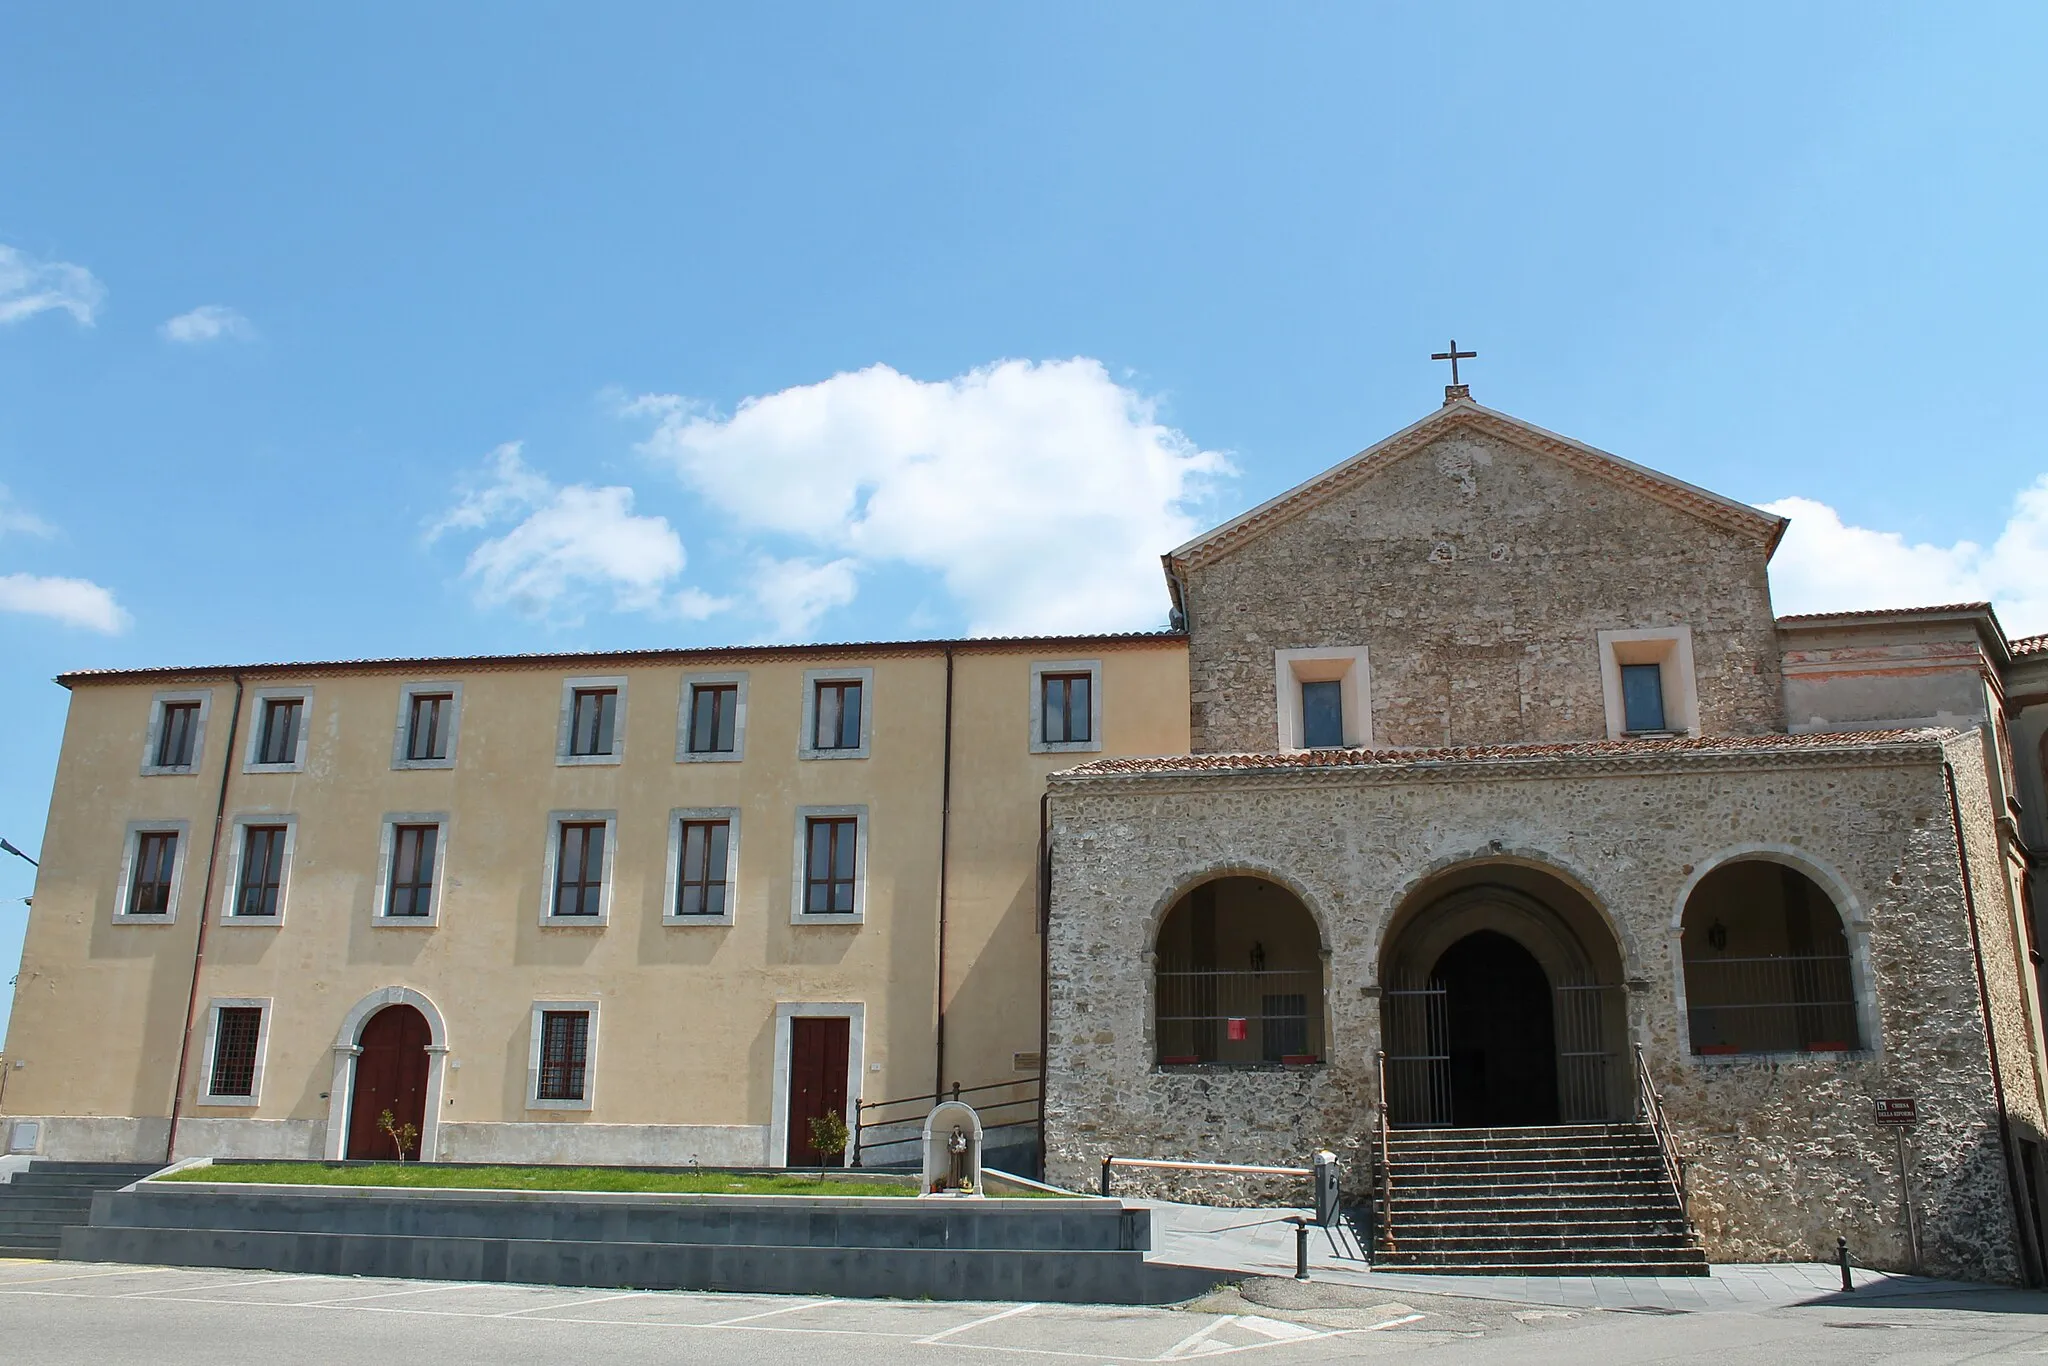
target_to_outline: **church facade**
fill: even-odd
[[[1661,1107],[1698,1240],[1717,1261],[1827,1257],[1841,1235],[1865,1264],[2015,1282],[2048,1268],[2048,1067],[2032,870],[2047,845],[2048,638],[2009,641],[1987,606],[1775,618],[1766,573],[1783,521],[1474,403],[1460,385],[1423,421],[1164,557],[1174,630],[1145,635],[161,669],[77,674],[10,1030],[0,1121],[10,1151],[79,1158],[388,1156],[380,1111],[416,1128],[407,1154],[428,1159],[777,1165],[814,1161],[807,1120],[830,1111],[886,1139],[862,1104],[987,1086],[990,1151],[1033,1146],[1051,1180],[1091,1185],[1104,1155],[1294,1166],[1319,1147],[1343,1154],[1354,1189],[1384,1175],[1387,1133],[1597,1132]]]

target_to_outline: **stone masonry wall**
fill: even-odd
[[[1763,545],[1628,489],[1489,436],[1461,431],[1445,438],[1187,576],[1194,751],[1265,752],[1276,749],[1275,650],[1362,645],[1368,649],[1376,748],[1600,739],[1606,736],[1597,631],[1682,624],[1691,629],[1702,729],[1709,734],[1747,734],[1782,729],[1778,660]]]
[[[2010,1282],[2020,1276],[1955,842],[1937,745],[1930,742],[1804,755],[1718,756],[1248,774],[1056,777],[1053,784],[1053,875],[1047,1113],[1049,1178],[1064,1185],[1094,1181],[1103,1154],[1298,1165],[1319,1145],[1341,1153],[1354,1188],[1362,1181],[1379,1034],[1378,960],[1391,916],[1437,873],[1493,858],[1556,871],[1585,889],[1610,919],[1630,989],[1631,1032],[1642,1043],[1692,1167],[1693,1213],[1715,1260],[1828,1258],[1840,1233],[1865,1264],[1902,1269],[1908,1260],[1893,1135],[1872,1123],[1873,1097],[1914,1095],[1923,1118],[1911,1141],[1926,1270],[1933,1274]],[[1839,897],[1873,991],[1876,1032],[1862,1053],[1745,1059],[1692,1057],[1679,1017],[1677,923],[1690,881],[1733,851],[1793,862]],[[1158,921],[1186,887],[1223,871],[1263,874],[1294,888],[1321,924],[1327,950],[1327,1062],[1310,1068],[1158,1069],[1152,1036],[1150,948]]]

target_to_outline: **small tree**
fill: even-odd
[[[408,1151],[413,1149],[419,1136],[418,1128],[410,1123],[399,1125],[396,1121],[393,1111],[387,1108],[378,1117],[378,1127],[391,1138],[398,1152],[398,1161],[402,1164],[407,1161]]]
[[[821,1155],[821,1166],[826,1164],[822,1159],[838,1159],[843,1162],[843,1156],[850,1140],[850,1133],[842,1115],[836,1112],[829,1112],[823,1115],[810,1118],[808,1123],[811,1146]]]

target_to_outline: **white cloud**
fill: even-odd
[[[129,614],[121,608],[107,589],[85,579],[46,577],[18,573],[0,576],[0,611],[47,617],[71,625],[110,634],[120,634],[132,623]]]
[[[1022,633],[1153,627],[1163,623],[1167,604],[1158,557],[1200,529],[1191,507],[1229,463],[1156,420],[1156,401],[1114,382],[1098,360],[1004,361],[940,383],[914,380],[882,364],[746,401],[727,417],[675,396],[646,396],[628,408],[658,421],[642,450],[667,464],[739,529],[793,537],[813,553],[789,561],[765,561],[754,591],[779,632],[807,629],[821,613],[852,599],[857,570],[891,561],[937,572],[977,633]]]
[[[769,620],[772,639],[797,640],[811,636],[818,621],[829,612],[853,601],[857,591],[857,563],[847,557],[821,564],[802,559],[782,560],[763,557],[756,562],[750,582],[754,603]]]
[[[104,285],[85,268],[62,261],[40,261],[14,248],[0,244],[0,324],[15,323],[45,311],[58,310],[68,311],[78,323],[90,326],[105,295]]]
[[[475,582],[477,602],[486,607],[509,605],[532,616],[575,619],[593,598],[608,595],[615,611],[647,611],[699,620],[726,605],[695,589],[671,589],[686,564],[681,540],[666,518],[634,514],[634,491],[624,487],[557,486],[522,461],[519,442],[498,447],[486,461],[486,475],[428,530],[429,541],[455,530],[482,530],[514,523],[476,546],[468,556],[464,574]]]
[[[223,305],[209,304],[200,306],[166,321],[159,330],[166,339],[180,344],[197,344],[222,339],[246,341],[255,339],[256,332],[248,318],[235,309]]]
[[[2017,636],[2048,631],[2048,475],[2018,493],[2006,525],[1988,547],[1964,539],[1948,546],[1908,542],[1901,534],[1845,524],[1833,507],[1809,498],[1791,497],[1762,505],[1764,510],[1792,519],[1770,569],[1774,604],[1781,613],[1842,611],[1988,600],[1993,602],[2006,629]]]
[[[6,486],[0,484],[0,539],[13,533],[48,538],[55,534],[55,529],[17,504]]]

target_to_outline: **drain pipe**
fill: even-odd
[[[953,747],[954,682],[955,660],[953,647],[944,649],[945,672],[942,762],[942,797],[939,845],[937,912],[937,977],[934,1096],[944,1093],[946,1064],[946,994],[950,812]]]
[[[2005,1096],[1976,906],[1953,765],[1944,761],[1943,772],[1950,809],[1978,986],[1981,1015],[1986,1034],[1999,1136],[2014,1220],[2014,1234],[2022,1272],[2031,1284],[2040,1284],[2040,1275],[2024,1234],[2030,1223],[2021,1199],[2008,1111]]]
[[[176,1140],[183,1109],[183,1102],[205,945],[217,869],[221,834],[235,754],[244,690],[244,676],[238,672],[233,675],[235,691],[211,838],[202,900],[198,909],[198,920],[190,981],[173,1090],[165,1155],[166,1164],[175,1161]]]

